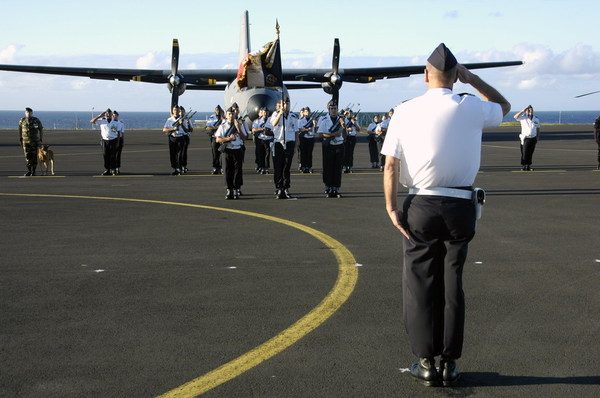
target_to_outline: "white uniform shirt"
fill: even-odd
[[[114,123],[117,127],[117,131],[120,137],[123,137],[125,129],[125,126],[123,122],[119,120],[115,121],[113,121]]]
[[[370,134],[374,134],[376,130],[376,129],[379,124],[374,122],[371,122],[367,128],[367,132]]]
[[[353,124],[351,129],[349,130],[345,130],[347,131],[347,135],[352,136],[356,136],[358,132],[358,130],[359,126],[357,121],[356,125]],[[346,126],[348,126],[351,122],[350,120],[346,118]]]
[[[259,128],[266,128],[272,130],[273,127],[271,125],[268,118],[262,119],[264,118],[258,118],[253,122],[252,129]],[[257,138],[263,140],[268,140],[272,138],[273,137],[266,134],[265,135],[265,131],[261,131],[257,133]]]
[[[99,119],[94,123],[100,126],[101,135],[102,139],[107,140],[112,140],[118,138],[118,126],[114,120],[109,121],[105,119]]]
[[[519,136],[521,143],[523,144],[525,138],[532,138],[536,137],[538,132],[539,126],[539,121],[538,117],[534,115],[531,120],[526,113],[522,113],[517,119],[521,125],[521,132]]]
[[[429,89],[424,95],[398,105],[391,120],[381,153],[400,159],[400,184],[410,188],[455,187],[472,186],[480,166],[482,128],[499,125],[503,117],[501,106],[497,103],[487,102],[470,95],[461,96],[453,94],[449,88]]]
[[[236,138],[232,141],[226,142],[227,148],[230,149],[240,149],[243,144],[243,142],[237,130],[233,128],[233,132]],[[232,125],[228,121],[224,121],[218,128],[215,133],[215,137],[221,137],[226,138],[226,135]]]
[[[304,133],[304,138],[311,139],[309,138],[314,138],[313,123],[312,119],[309,117],[303,117],[298,120],[298,130],[308,128],[309,130],[305,132]]]
[[[295,141],[296,133],[298,129],[298,119],[296,115],[292,113],[290,113],[281,117],[277,126],[273,126],[273,122],[277,116],[277,112],[274,112],[269,121],[272,126],[272,130],[274,134],[274,140],[283,144],[284,140],[283,133],[283,124],[285,119],[285,142]]]
[[[336,131],[331,132],[330,133],[330,129],[334,126],[335,121],[337,118],[332,121],[330,115],[325,115],[319,120],[317,133],[322,134],[335,134]],[[332,137],[329,145],[338,145],[343,144],[344,140],[343,134],[338,137]],[[338,124],[339,128],[337,131],[344,129],[341,126],[341,124]]]
[[[185,135],[186,135],[181,125],[179,125],[177,130],[175,131],[170,132],[170,136],[177,137],[181,137]],[[174,127],[173,124],[176,122],[177,118],[173,116],[170,116],[165,123],[164,128],[170,129]]]

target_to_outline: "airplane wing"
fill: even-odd
[[[18,72],[60,75],[87,77],[94,79],[129,81],[138,81],[152,83],[168,83],[172,70],[92,68],[86,67],[62,67],[40,66],[12,65],[0,64],[0,70]],[[406,77],[416,74],[422,74],[426,65],[416,65],[414,66],[382,67],[350,68],[339,69],[339,74],[343,76],[343,81],[353,83],[371,83],[381,79]],[[237,70],[233,69],[204,69],[200,70],[178,70],[183,77],[182,81],[188,85],[186,89],[207,90],[220,89],[224,87],[216,82],[231,82],[236,78]],[[287,82],[309,82],[318,83],[329,82],[330,69],[283,69],[283,80]],[[477,69],[521,65],[522,61],[510,61],[508,62],[492,62],[463,64],[469,69]],[[309,84],[285,84],[289,88],[314,88]]]
[[[338,73],[343,77],[343,82],[358,83],[371,83],[381,79],[386,79],[407,77],[416,74],[420,74],[424,73],[425,65],[417,65],[413,66],[379,67],[351,68],[340,68]],[[291,69],[287,70],[283,69],[283,81],[299,81],[321,83],[331,81],[326,74],[331,73],[331,69]],[[509,61],[506,62],[467,63],[463,65],[469,69],[479,69],[521,65],[522,61]],[[290,85],[286,84],[286,88],[311,88],[313,85]]]
[[[172,70],[128,69],[96,68],[82,67],[60,67],[42,66],[8,65],[0,64],[0,70],[18,72],[73,76],[87,77],[94,79],[129,81],[137,81],[153,83],[169,83],[169,78]],[[178,70],[184,76],[183,80],[186,84],[202,86],[215,84],[218,81],[234,81],[238,70],[214,69],[207,69],[205,70]]]

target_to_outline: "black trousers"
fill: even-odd
[[[354,151],[356,144],[357,140],[356,136],[347,136],[344,142],[345,149],[344,150],[344,159],[343,166],[348,167],[353,167],[353,163]]]
[[[268,169],[270,166],[270,160],[269,158],[271,153],[270,146],[271,141],[269,140],[256,139],[256,164],[259,169]]]
[[[215,138],[211,135],[210,140],[212,156],[212,167],[216,169],[222,169],[221,153],[218,149],[221,143],[217,143]]]
[[[404,216],[403,223],[410,235],[410,240],[403,237],[404,255],[403,280],[403,313],[405,326],[412,352],[418,357],[433,357],[441,355],[455,359],[461,358],[463,343],[465,311],[465,301],[462,281],[463,267],[467,257],[468,245],[475,233],[476,216],[474,204],[470,200],[433,196],[421,196],[410,195],[405,199],[403,207]]]
[[[190,136],[189,135],[185,135],[187,136],[184,136],[184,143],[182,157],[182,167],[187,167],[187,157],[190,140]]]
[[[179,137],[175,137],[169,136],[169,148],[171,167],[174,169],[183,169],[183,159],[185,140],[184,136]]]
[[[102,139],[102,147],[104,163],[104,168],[107,170],[115,169],[117,162],[117,152],[118,138],[110,140],[106,140]]]
[[[124,144],[124,137],[122,136],[117,139],[118,140],[117,144],[116,153],[116,168],[120,168],[121,166],[121,155]]]
[[[275,142],[273,145],[273,158],[274,178],[274,182],[276,189],[286,189],[290,188],[291,179],[290,172],[295,149],[295,141],[287,141],[285,147],[279,142]]]
[[[240,189],[243,183],[243,156],[244,154],[242,149],[225,149],[225,178],[227,189]]]
[[[314,137],[310,138],[306,138],[302,135],[300,135],[299,140],[300,159],[300,163],[302,168],[309,168],[309,169],[313,168],[313,154],[315,138]]]
[[[335,145],[327,144],[325,140],[322,146],[323,156],[323,181],[326,187],[330,187],[341,188],[342,173],[341,169],[344,157],[344,144]]]
[[[380,140],[377,141],[378,151],[380,159],[379,163],[381,167],[385,166],[385,159],[386,159],[385,155],[381,155],[381,150],[383,146],[385,138],[385,135],[383,134],[380,135]]]
[[[537,137],[533,138],[525,138],[523,144],[520,145],[521,151],[521,165],[532,165],[532,158],[537,142]]]
[[[370,158],[370,162],[373,163],[379,163],[379,151],[378,147],[377,142],[375,139],[375,135],[371,133],[368,137],[368,147]]]

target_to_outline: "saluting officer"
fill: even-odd
[[[119,135],[118,131],[119,125],[114,122],[113,115],[110,108],[90,120],[90,123],[99,125],[100,127],[104,164],[105,171],[102,174],[103,176],[116,175],[116,163],[117,147]]]
[[[292,197],[289,191],[291,183],[290,171],[295,150],[295,146],[298,126],[298,119],[296,115],[289,112],[290,102],[289,98],[285,98],[285,100],[280,102],[279,108],[272,115],[269,122],[273,127],[272,131],[274,136],[274,140],[272,146],[274,174],[274,181],[276,192],[276,199],[291,199]]]
[[[340,198],[342,197],[340,190],[342,177],[342,165],[344,157],[344,141],[346,136],[345,123],[344,118],[338,115],[338,110],[337,103],[332,100],[330,100],[327,106],[328,110],[328,115],[323,116],[320,120],[318,125],[317,132],[322,140],[323,162],[323,181],[325,185],[326,197],[331,198],[335,197]]]
[[[124,139],[125,125],[119,118],[119,114],[117,110],[113,110],[113,121],[116,127],[118,135],[117,142],[116,152],[115,169],[115,174],[118,175],[120,174],[121,161],[121,157],[122,151],[124,144]]]
[[[43,144],[43,127],[41,122],[38,118],[33,116],[33,110],[28,107],[25,110],[25,117],[21,118],[19,122],[19,139],[25,155],[26,165],[28,170],[25,176],[30,176],[35,175],[37,165],[38,153],[38,148]]]
[[[185,118],[186,112],[185,108],[182,106],[180,106],[180,115],[182,119],[182,127],[184,131],[184,142],[182,158],[181,173],[186,173],[190,170],[187,167],[187,160],[188,150],[190,142],[190,136],[193,131],[193,125],[189,118]]]
[[[459,376],[455,361],[462,355],[465,309],[462,275],[469,244],[475,233],[476,215],[472,186],[480,166],[482,128],[501,124],[504,115],[510,110],[510,104],[500,93],[458,62],[442,42],[427,60],[424,78],[428,88],[426,94],[398,105],[389,125],[382,153],[387,156],[384,173],[384,193],[387,212],[394,226],[402,233],[404,250],[403,289],[404,322],[411,349],[419,359],[411,368],[411,375],[426,386],[455,386]],[[456,95],[451,91],[457,79],[475,88],[484,99],[470,95]],[[398,182],[410,189],[402,207],[397,206]],[[435,356],[441,356],[439,372],[435,364]]]

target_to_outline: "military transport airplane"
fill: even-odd
[[[277,59],[281,81],[270,85],[267,78],[265,84],[255,85],[240,88],[237,69],[212,69],[178,70],[179,46],[177,38],[173,40],[171,70],[165,70],[96,68],[82,67],[60,67],[13,65],[0,65],[0,70],[19,72],[76,76],[88,77],[92,79],[135,81],[166,84],[171,92],[171,106],[178,104],[178,98],[186,90],[225,90],[225,107],[229,106],[235,102],[240,108],[240,114],[252,120],[257,118],[260,107],[266,107],[271,111],[275,109],[275,105],[283,96],[287,96],[287,89],[321,88],[337,101],[342,83],[371,83],[384,78],[398,78],[423,73],[426,65],[355,68],[339,68],[340,54],[339,40],[335,38],[334,43],[331,69],[281,69],[281,60]],[[240,62],[243,62],[250,53],[249,26],[248,11],[244,11],[241,20],[240,45]],[[521,65],[520,61],[463,64],[470,69],[474,69]],[[279,37],[274,43],[273,49],[279,45]],[[280,48],[276,48],[278,57]]]

